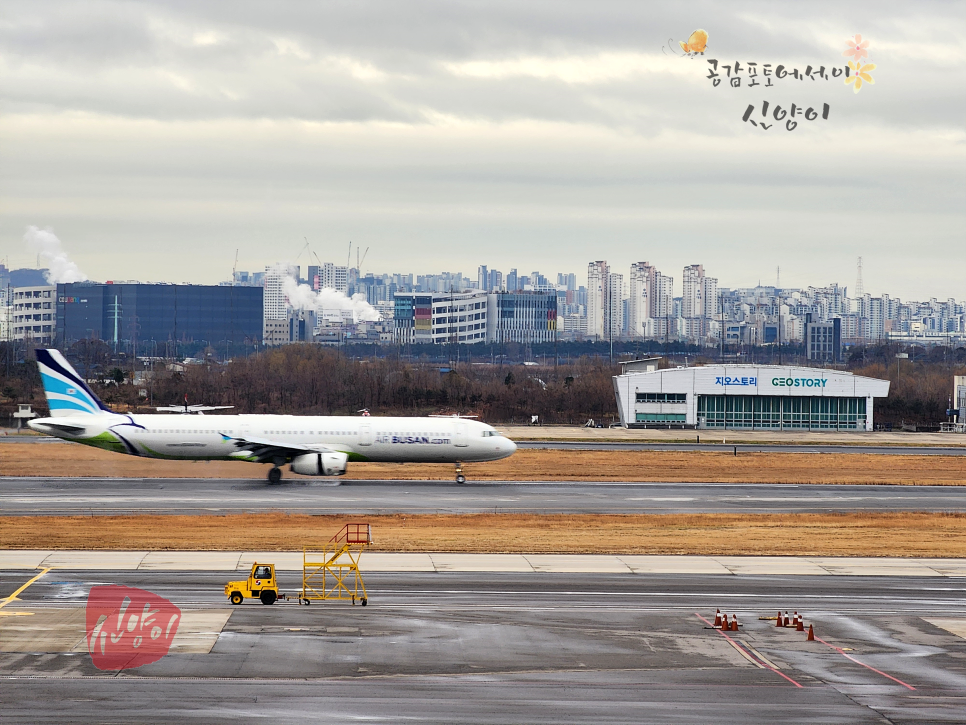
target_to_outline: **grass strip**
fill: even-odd
[[[167,515],[70,517],[5,517],[0,520],[0,549],[288,551],[321,545],[349,521],[367,521],[373,525],[374,551],[397,552],[677,554],[714,555],[861,556],[966,558],[966,514],[946,513],[761,514],[571,515],[482,514],[450,515],[318,516],[297,514],[265,513],[197,516]]]

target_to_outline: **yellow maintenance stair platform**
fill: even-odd
[[[348,523],[324,545],[321,551],[303,548],[303,581],[298,603],[309,605],[312,601],[329,600],[351,600],[354,606],[357,601],[366,607],[368,597],[359,566],[359,561],[363,552],[372,543],[370,523]]]

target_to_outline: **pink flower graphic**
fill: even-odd
[[[846,57],[851,56],[856,63],[863,58],[867,58],[869,42],[868,40],[862,40],[861,34],[857,34],[851,39],[846,41],[847,49],[841,54]]]
[[[874,80],[869,72],[876,69],[876,65],[871,63],[863,65],[849,61],[848,64],[852,71],[849,77],[845,79],[845,85],[854,84],[853,88],[854,93],[858,93],[862,86],[864,81],[870,85],[874,84]]]

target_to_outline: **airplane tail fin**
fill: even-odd
[[[51,417],[85,414],[97,415],[104,413],[113,413],[93,392],[58,350],[38,348],[35,352]]]

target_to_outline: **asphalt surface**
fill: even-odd
[[[0,478],[0,515],[62,515],[150,513],[179,514],[210,514],[273,511],[324,514],[461,513],[517,512],[536,513],[788,513],[874,511],[907,511],[966,512],[966,487],[931,486],[670,483],[518,482],[480,482],[461,485],[440,481],[337,481],[290,477],[274,487],[259,479],[188,479]]]
[[[736,449],[739,453],[827,453],[899,455],[920,455],[961,456],[966,455],[966,447],[907,446],[827,445],[801,444],[796,445],[782,444],[669,443],[603,442],[558,441],[515,441],[519,449],[640,451],[705,452],[731,452]]]
[[[342,722],[364,720],[469,723],[775,723],[883,723],[962,722],[966,711],[966,640],[921,618],[966,618],[964,587],[933,579],[802,576],[588,575],[447,573],[368,575],[369,603],[365,608],[334,601],[306,607],[281,602],[270,608],[250,602],[234,608],[208,654],[170,654],[154,664],[118,673],[97,671],[83,647],[72,653],[51,651],[38,631],[28,651],[0,653],[0,705],[5,723],[74,722]],[[222,585],[238,572],[115,572],[53,571],[24,591],[13,607],[36,616],[5,617],[4,626],[26,627],[49,609],[82,611],[90,585],[112,583],[144,588],[169,599],[184,610],[225,608]],[[825,644],[759,619],[780,610],[801,611]],[[738,615],[742,630],[726,638],[695,615],[712,619],[716,608]],[[0,574],[0,596],[8,596],[28,575]],[[282,589],[296,589],[299,574],[281,574]]]
[[[717,443],[676,443],[603,441],[605,442],[555,440],[549,441],[525,441],[514,441],[519,449],[584,450],[644,451],[663,451],[686,452],[694,451],[715,452],[729,452],[735,450],[745,453],[821,453],[962,456],[966,455],[966,446],[912,446],[819,444]],[[66,443],[62,439],[48,436],[0,436],[0,442],[23,443]]]

